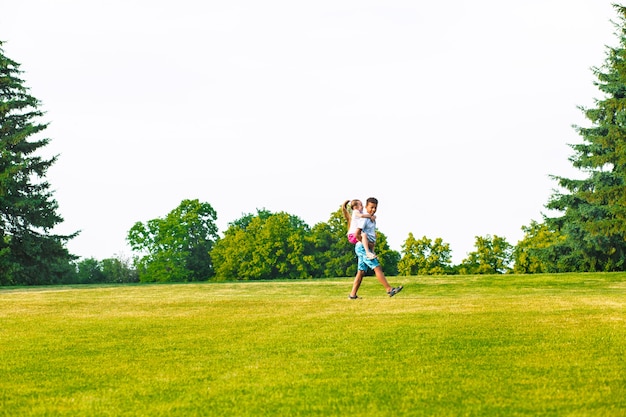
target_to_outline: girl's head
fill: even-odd
[[[351,201],[350,205],[352,210],[355,210],[362,211],[363,207],[361,200],[355,199]]]

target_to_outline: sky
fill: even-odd
[[[216,211],[220,236],[231,222],[260,209],[297,215],[310,226],[327,221],[345,199],[377,197],[377,229],[386,235],[392,249],[399,251],[409,234],[449,243],[455,265],[474,249],[476,236],[501,236],[514,246],[523,236],[522,227],[543,219],[546,204],[558,185],[551,176],[580,177],[570,163],[571,145],[582,141],[573,126],[587,124],[580,107],[591,107],[600,96],[592,68],[603,66],[608,46],[617,46],[612,1],[596,0],[450,0],[442,2],[343,0],[290,1],[110,0],[0,0],[0,34],[5,55],[21,64],[22,78],[45,112],[44,122],[50,123],[43,136],[52,139],[40,154],[60,156],[47,175],[64,220],[55,233],[81,233],[67,244],[69,251],[83,258],[131,257],[125,236],[134,224],[165,216],[187,198],[209,203]]]

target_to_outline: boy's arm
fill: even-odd
[[[374,252],[375,240],[374,242],[367,240],[368,245],[368,247],[367,245],[369,251]]]

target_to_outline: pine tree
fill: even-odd
[[[583,179],[571,179],[557,176],[553,176],[567,192],[555,192],[545,207],[562,212],[560,217],[546,218],[547,225],[567,238],[559,246],[561,270],[580,271],[607,271],[624,270],[626,266],[626,7],[614,4],[619,20],[614,23],[620,46],[608,49],[603,66],[591,69],[597,79],[594,83],[605,98],[596,100],[593,108],[580,108],[590,122],[590,127],[574,126],[583,139],[583,143],[571,145],[574,153],[570,158],[573,166],[584,173]]]
[[[30,94],[21,77],[20,65],[5,56],[0,41],[0,285],[26,284],[31,285],[63,282],[72,271],[70,263],[74,258],[64,246],[75,235],[65,236],[51,234],[51,230],[64,220],[57,214],[58,205],[54,198],[49,184],[45,179],[47,170],[56,161],[56,157],[45,159],[36,155],[37,151],[49,143],[49,139],[31,139],[46,128],[48,124],[36,122],[44,113],[38,109],[40,102]]]

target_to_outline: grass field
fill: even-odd
[[[0,289],[0,416],[400,416],[626,416],[626,273],[511,276],[391,277],[389,282],[406,286],[403,292],[390,299],[374,278],[365,278],[358,300],[347,300],[351,279],[268,282],[98,286],[71,286]]]

